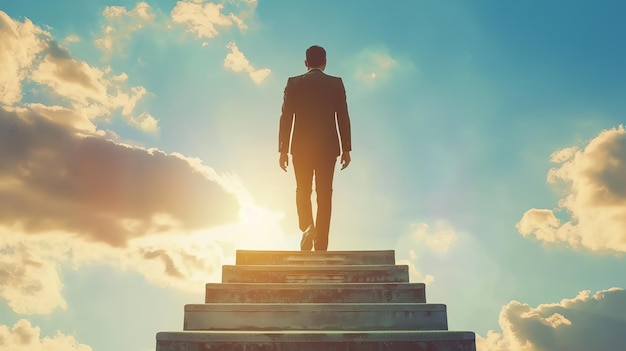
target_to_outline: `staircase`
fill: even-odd
[[[446,305],[426,303],[424,283],[409,283],[408,265],[395,265],[395,251],[340,251],[318,252],[286,251],[258,251],[238,250],[235,265],[224,265],[222,272],[222,283],[206,283],[205,304],[191,304],[185,306],[183,331],[157,333],[156,351],[424,351],[476,351],[474,332],[448,331]]]

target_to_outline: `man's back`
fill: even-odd
[[[288,151],[291,128],[293,122],[293,135],[291,139],[291,153],[295,155],[319,155],[338,156],[340,152],[340,141],[337,133],[336,114],[344,150],[350,150],[350,127],[346,102],[345,89],[341,78],[330,76],[317,69],[313,69],[302,75],[290,78],[286,87],[279,134],[279,138],[281,151]],[[291,120],[295,113],[295,121]]]

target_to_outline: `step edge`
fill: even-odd
[[[284,312],[321,311],[338,312],[343,311],[364,311],[377,312],[381,311],[398,312],[407,312],[402,308],[408,308],[408,311],[418,311],[447,312],[447,305],[442,303],[431,303],[411,302],[407,303],[400,302],[396,303],[206,303],[184,304],[184,312],[215,312],[219,311],[224,312]],[[235,307],[237,310],[228,309]],[[372,308],[367,311],[367,307]],[[360,307],[365,308],[361,310]]]
[[[227,282],[225,283],[205,283],[205,288],[208,289],[234,288],[243,289],[247,288],[262,289],[300,289],[304,290],[317,289],[353,289],[357,290],[378,289],[382,290],[387,289],[409,290],[418,289],[424,289],[427,285],[423,283],[383,282],[361,283],[303,283],[300,285],[296,283],[249,283]]]
[[[328,330],[324,331],[316,330],[275,330],[269,331],[265,330],[243,331],[205,330],[188,330],[186,331],[161,331],[156,334],[157,341],[178,341],[183,338],[196,339],[183,341],[204,341],[211,337],[211,341],[238,342],[295,342],[297,338],[301,337],[303,341],[334,342],[345,342],[341,338],[360,337],[362,341],[368,342],[387,341],[475,341],[476,335],[473,331],[427,330],[356,330],[348,331]]]

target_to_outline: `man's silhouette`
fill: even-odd
[[[341,78],[327,75],[323,72],[326,66],[326,52],[321,46],[312,46],[306,50],[305,65],[309,71],[302,75],[289,78],[285,89],[279,131],[279,165],[285,172],[289,161],[288,153],[291,152],[294,171],[296,179],[296,203],[300,229],[303,233],[300,250],[311,250],[314,242],[315,251],[327,251],[331,215],[333,175],[337,158],[341,153],[342,170],[350,164],[351,139],[350,122],[347,107],[345,89]],[[317,213],[315,222],[313,218],[311,199],[313,178],[315,178],[315,185],[317,200]]]

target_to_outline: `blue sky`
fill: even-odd
[[[626,132],[621,125],[626,112],[626,47],[621,44],[626,28],[622,18],[626,5],[618,1],[399,1],[392,4],[370,1],[321,1],[317,3],[254,0],[208,1],[23,1],[0,4],[0,278],[0,350],[151,350],[157,331],[182,330],[183,304],[203,301],[203,283],[220,280],[220,265],[233,263],[235,249],[297,249],[300,235],[297,228],[293,173],[284,174],[278,166],[277,137],[282,94],[288,77],[304,73],[304,50],[315,43],[328,51],[327,73],[344,78],[353,130],[352,165],[336,175],[329,250],[395,249],[398,263],[410,265],[412,282],[427,281],[427,300],[447,304],[450,329],[476,331],[479,350],[611,349],[624,343],[626,280],[623,270],[626,236]]]

